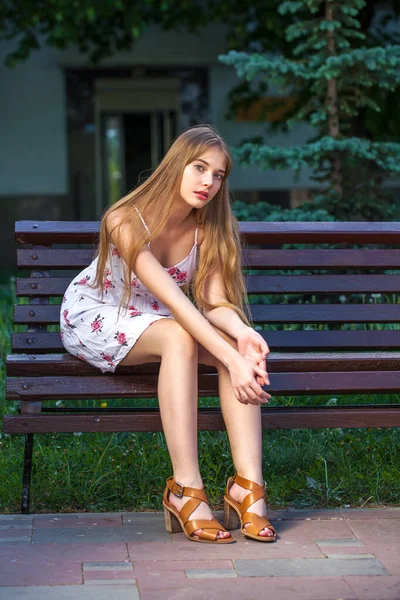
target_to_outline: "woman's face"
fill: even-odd
[[[197,209],[201,208],[210,202],[216,194],[220,188],[225,175],[226,165],[226,159],[224,153],[218,148],[214,148],[201,155],[198,159],[190,163],[185,167],[182,178],[180,190],[180,195],[183,200],[192,207]]]

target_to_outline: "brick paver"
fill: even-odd
[[[34,526],[35,530],[40,529],[58,529],[62,527],[69,528],[98,528],[111,527],[117,529],[122,528],[122,519],[120,515],[105,518],[100,515],[96,518],[95,516],[90,517],[74,515],[73,518],[64,519],[59,517],[54,517],[50,519],[35,519],[35,524]]]
[[[194,600],[221,600],[221,598],[229,598],[229,600],[267,600],[271,598],[275,600],[359,600],[348,584],[343,578],[324,578],[321,585],[322,580],[306,578],[244,578],[240,578],[200,580],[196,579],[190,580],[177,589],[146,589],[142,590],[139,583],[140,600]]]
[[[262,600],[272,595],[275,600],[400,600],[400,508],[358,509],[269,511],[269,517],[279,533],[275,544],[263,544],[246,538],[237,530],[232,532],[237,542],[229,545],[195,544],[188,541],[182,533],[170,535],[165,530],[163,513],[94,513],[55,515],[0,515],[0,600],[110,600],[188,600],[217,600],[228,595],[231,600]],[[220,511],[216,518],[223,519]]]
[[[114,585],[83,586],[54,586],[48,587],[42,586],[21,588],[17,587],[0,588],[0,600],[48,600],[52,599],[63,600],[111,600],[140,600],[136,586],[128,585],[112,584]]]
[[[386,507],[374,509],[375,508],[345,509],[341,509],[340,511],[343,517],[350,520],[370,519],[374,520],[378,519],[400,519],[400,507]]]
[[[235,567],[240,576],[249,577],[266,577],[270,576],[277,577],[322,577],[355,575],[386,576],[390,575],[381,562],[374,558],[359,557],[353,558],[344,557],[342,558],[304,559],[303,558],[287,559],[247,560],[238,560],[234,561]]]
[[[314,539],[317,545],[322,548],[329,547],[338,547],[342,548],[353,547],[363,547],[363,543],[357,538],[342,538],[340,539]]]
[[[106,545],[84,544],[53,544],[32,544],[0,546],[0,586],[34,586],[82,584],[82,562],[124,561],[129,559],[126,544],[122,543],[116,544],[111,543]]]
[[[345,579],[353,591],[360,600],[399,600],[400,596],[400,577],[395,576],[379,578],[378,577],[374,578],[372,583],[370,577],[348,576]]]
[[[221,578],[225,578],[238,577],[238,575],[234,569],[186,569],[185,572],[187,579],[204,579]]]

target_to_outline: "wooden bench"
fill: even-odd
[[[245,260],[249,296],[271,294],[272,304],[252,304],[252,314],[256,325],[284,325],[280,330],[262,331],[271,349],[268,363],[272,395],[311,395],[394,393],[400,391],[400,303],[370,303],[371,294],[398,294],[400,290],[400,243],[400,223],[278,223],[244,222],[239,225],[246,241]],[[29,512],[29,504],[33,437],[35,433],[64,432],[117,432],[158,431],[162,429],[158,409],[129,407],[129,399],[156,397],[158,364],[119,369],[116,375],[104,375],[90,365],[65,353],[58,333],[48,329],[58,323],[60,306],[49,303],[52,298],[60,300],[73,274],[87,266],[92,259],[99,229],[98,222],[43,222],[21,221],[16,223],[17,257],[18,269],[30,269],[30,277],[17,278],[16,290],[18,297],[29,297],[29,304],[15,305],[14,324],[27,326],[27,332],[15,332],[12,337],[12,353],[7,359],[6,399],[19,402],[19,413],[6,415],[4,419],[4,433],[26,434],[21,512]],[[400,427],[400,404],[356,406],[270,406],[262,409],[263,428]],[[46,406],[50,400],[78,400],[126,398],[125,408],[111,409]],[[199,397],[217,396],[217,374],[211,367],[199,366]],[[199,430],[221,430],[224,426],[219,408],[200,408],[199,413]],[[342,325],[356,323],[396,324],[392,329],[339,329]],[[302,249],[281,247],[286,244],[306,244]],[[340,303],[340,295],[351,297],[351,303]],[[321,244],[334,244],[336,249],[320,248]],[[318,324],[317,330],[306,324]],[[299,269],[311,274],[298,274]],[[387,269],[398,273],[386,274]]]

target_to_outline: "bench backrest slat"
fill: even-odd
[[[299,269],[314,268],[318,269],[337,268],[371,268],[394,269],[400,268],[400,250],[396,249],[391,250],[371,249],[339,249],[335,250],[313,249],[302,250],[246,249],[243,254],[244,268],[265,269],[275,269],[280,268]],[[90,249],[17,249],[17,268],[44,269],[64,269],[73,268],[82,269],[89,265],[95,255],[95,251]]]
[[[298,243],[314,243],[391,244],[400,243],[400,223],[384,222],[377,223],[365,222],[267,222],[240,222],[240,231],[248,244],[266,243],[266,238],[270,244]],[[17,221],[15,230],[17,242],[30,244],[79,243],[96,243],[99,231],[100,222],[38,221]]]
[[[309,304],[272,305],[250,305],[252,317],[255,323],[346,323],[360,323],[364,322],[375,323],[392,323],[400,321],[400,304],[358,304],[350,305],[312,304],[312,310]],[[37,306],[33,305],[16,305],[14,311],[14,323],[19,324],[35,324],[39,325],[50,324],[58,324],[60,319],[60,305]]]
[[[400,338],[398,330],[368,331],[364,330],[352,331],[290,331],[264,331],[260,332],[273,351],[303,351],[308,352],[317,350],[321,351],[356,350],[364,351],[373,350],[391,350],[400,349]],[[14,352],[32,353],[51,352],[65,352],[59,333],[54,332],[38,333],[23,332],[12,334],[12,348]]]
[[[322,294],[363,293],[371,292],[384,293],[400,292],[400,275],[353,275],[290,275],[286,276],[276,275],[267,276],[254,275],[245,277],[248,294]],[[72,277],[55,277],[43,279],[38,281],[31,278],[16,278],[16,296],[52,296],[59,297],[63,295],[68,285],[72,281]]]

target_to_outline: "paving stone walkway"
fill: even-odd
[[[238,543],[217,546],[189,542],[182,533],[172,535],[165,533],[163,513],[123,513],[20,515],[0,515],[0,600],[155,600],[219,600],[226,597],[232,600],[400,600],[400,512],[400,508],[291,511],[269,511],[269,517],[277,530],[279,538],[275,544],[265,544],[243,538],[239,530],[232,532]]]

